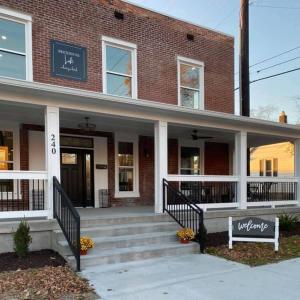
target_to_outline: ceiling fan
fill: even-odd
[[[191,136],[193,140],[206,139],[211,139],[214,137],[210,136],[202,136],[198,135],[198,130],[193,130],[193,134],[192,132]]]

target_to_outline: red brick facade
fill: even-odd
[[[229,148],[228,144],[220,143],[216,143],[206,142],[205,145],[205,174],[208,175],[229,175]]]
[[[232,38],[222,34],[140,8],[136,6],[117,0],[49,0],[45,1],[27,0],[0,0],[0,5],[32,15],[33,55],[33,76],[35,81],[95,91],[102,91],[102,65],[101,36],[103,35],[120,39],[137,44],[138,98],[173,104],[177,104],[177,66],[176,59],[178,55],[203,61],[205,65],[205,109],[233,113],[234,108],[233,77],[234,72],[233,68],[234,42]],[[86,82],[81,82],[51,77],[50,62],[50,39],[53,39],[76,44],[87,48],[88,77]],[[119,11],[124,13],[124,20],[117,20],[114,15],[115,10]],[[189,41],[186,34],[194,34],[194,41]]]

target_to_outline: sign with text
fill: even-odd
[[[58,41],[52,40],[51,43],[51,70],[52,76],[55,76],[73,80],[86,81],[87,77],[87,53],[86,48],[79,46]]]
[[[258,242],[270,242],[275,244],[275,251],[278,251],[279,241],[278,243],[279,237],[279,222],[278,218],[275,218],[275,222],[270,221],[255,217],[249,217],[239,220],[232,221],[232,217],[229,217],[229,248],[232,249],[232,242],[235,241]]]

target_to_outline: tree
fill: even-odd
[[[279,112],[279,111],[278,107],[272,104],[267,104],[269,105],[259,106],[256,108],[251,109],[250,114],[250,116],[254,118],[267,120],[276,122],[278,118]]]

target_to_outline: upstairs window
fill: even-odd
[[[204,109],[204,65],[202,62],[180,57],[178,57],[178,101],[179,105],[190,108],[199,109]]]
[[[102,37],[103,65],[103,92],[107,94],[126,97],[131,98],[137,98],[137,82],[136,59],[136,45],[122,41],[106,37]]]
[[[0,8],[0,76],[17,79],[28,80],[32,80],[32,76],[31,39],[31,19],[29,16]]]

